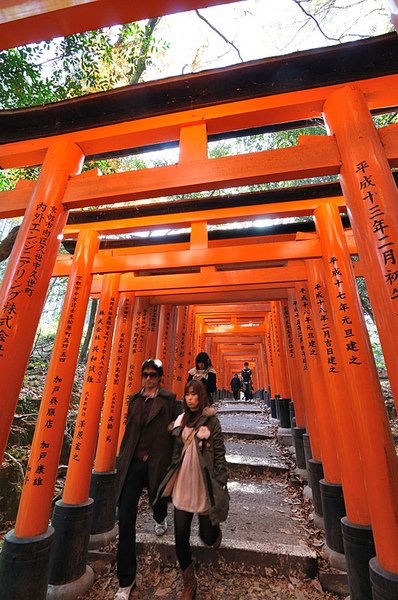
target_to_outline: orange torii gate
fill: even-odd
[[[264,328],[265,314],[269,309],[269,304],[256,304],[224,305],[196,306],[196,315],[203,315],[205,327],[204,337],[208,342],[211,358],[219,355],[218,343],[221,339],[227,349],[227,344],[234,345],[234,349],[229,352],[221,349],[221,358],[217,360],[216,365],[223,366],[225,370],[224,377],[218,376],[218,387],[229,389],[229,383],[232,376],[231,368],[228,369],[228,356],[235,356],[235,363],[238,354],[240,357],[240,362],[232,370],[240,372],[243,367],[243,362],[246,358],[244,348],[240,345],[251,340],[256,337],[255,343],[264,345]],[[265,386],[265,354],[258,362],[259,366],[255,371],[255,380],[257,387]],[[262,375],[257,376],[259,370]],[[249,325],[257,325],[252,327]]]
[[[99,358],[101,375],[108,369],[114,385],[124,368],[129,386],[134,384],[135,373],[124,349],[129,322],[134,327],[129,346],[137,356],[161,349],[157,316],[163,313],[162,333],[181,338],[184,324],[193,332],[194,316],[189,310],[174,317],[169,307],[220,301],[228,290],[231,301],[273,301],[266,344],[271,383],[291,389],[299,427],[309,430],[315,470],[322,466],[325,477],[320,486],[326,493],[343,488],[347,514],[343,529],[358,541],[346,549],[351,583],[359,586],[366,582],[357,549],[374,536],[376,557],[370,562],[373,590],[383,585],[396,595],[398,570],[398,467],[375,368],[355,286],[347,240],[358,251],[373,306],[393,390],[397,400],[398,378],[396,371],[397,292],[396,249],[398,230],[396,204],[398,196],[391,169],[398,165],[398,130],[395,124],[376,131],[369,111],[388,111],[398,103],[398,79],[387,53],[398,47],[394,36],[386,37],[349,46],[363,58],[354,67],[361,75],[343,72],[339,82],[313,81],[308,89],[271,90],[259,84],[255,93],[241,86],[232,99],[224,93],[190,109],[182,101],[171,113],[135,114],[90,129],[79,124],[76,130],[55,130],[45,137],[34,130],[23,140],[24,114],[16,115],[16,126],[4,129],[0,151],[0,164],[5,168],[42,164],[39,181],[22,183],[13,191],[0,193],[0,215],[25,215],[1,288],[2,335],[0,365],[4,390],[0,436],[3,453],[50,277],[69,275],[68,289],[41,406],[15,529],[7,535],[0,563],[0,585],[12,599],[22,597],[27,580],[36,598],[45,598],[50,549],[54,539],[49,578],[53,588],[68,582],[65,571],[88,584],[90,571],[73,557],[62,545],[61,522],[70,519],[72,529],[80,529],[81,557],[87,550],[91,505],[87,489],[87,470],[94,460],[94,431],[98,424],[98,400],[89,408],[87,398],[97,393],[87,373],[72,454],[80,459],[84,467],[69,469],[64,501],[59,502],[54,519],[56,534],[48,524],[52,495],[69,398],[89,293],[100,295],[106,321],[98,322],[99,348],[90,350],[92,358]],[[69,209],[177,194],[340,173],[344,195],[261,205],[242,205],[167,215],[158,214],[98,223],[67,223]],[[324,118],[331,132],[326,136],[304,136],[295,147],[213,159],[207,157],[208,136],[315,118]],[[210,243],[206,224],[258,215],[277,216],[314,215],[318,235],[286,242]],[[177,165],[104,176],[95,171],[79,175],[85,156],[179,141],[180,157]],[[99,235],[188,223],[192,233],[189,245],[159,249],[99,250]],[[235,76],[243,83],[266,71],[286,63],[286,56],[279,61],[264,61],[222,72],[229,86]],[[95,462],[102,474],[113,470],[117,436],[112,427],[109,443],[104,432]],[[114,390],[106,405],[106,424],[113,424],[123,398]],[[78,239],[73,258],[56,258],[61,237]],[[155,95],[180,84],[178,78],[162,84],[153,83],[136,88]],[[347,206],[356,242],[343,233],[339,212]],[[194,75],[188,80],[195,88],[212,89],[210,75]],[[344,50],[332,48],[308,53],[309,63],[324,55],[340,57]],[[337,543],[326,512],[324,516],[328,544],[338,553]],[[110,355],[108,342],[116,322],[117,354]],[[30,569],[25,569],[27,555],[32,559],[37,576],[32,585]],[[372,71],[366,71],[366,53],[373,54]],[[142,345],[142,332],[151,331],[150,344]],[[81,494],[74,483],[81,475],[85,484]],[[110,442],[114,450],[104,459],[103,451]],[[60,103],[57,112],[68,111],[68,103]],[[246,267],[238,273],[233,268],[239,262]],[[329,69],[321,68],[319,78],[326,77]],[[377,59],[383,63],[382,73],[377,71]],[[365,411],[362,402],[364,391],[368,399]],[[281,362],[287,365],[287,375],[281,368]],[[110,93],[120,99],[124,92]]]

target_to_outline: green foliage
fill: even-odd
[[[155,40],[153,33],[159,19],[152,19],[147,22],[134,23],[71,35],[67,37],[11,49],[0,53],[0,71],[2,75],[0,86],[0,109],[12,109],[37,105],[58,101],[86,94],[110,89],[139,81],[147,66],[151,63],[153,55],[166,45],[162,42]]]
[[[156,18],[146,22],[134,23],[82,33],[0,52],[0,109],[16,109],[58,101],[90,93],[138,82],[155,54],[167,45],[163,42],[155,39],[154,30],[160,19]],[[38,167],[0,170],[0,192],[13,189],[19,180],[36,180],[41,172]],[[124,158],[94,161],[84,166],[84,170],[97,167],[105,174],[115,173],[121,170]],[[136,167],[130,162],[130,168],[146,168],[146,164],[135,157]]]
[[[39,177],[40,169],[36,167],[31,168],[22,168],[14,169],[0,170],[0,192],[13,189],[15,187],[19,180],[35,180]]]
[[[15,48],[5,51],[0,52],[0,70],[1,74],[0,89],[0,108],[5,109],[12,109],[49,102],[53,99],[52,95],[51,84],[42,77],[42,71],[41,62],[45,48],[44,44],[36,44],[23,47]]]
[[[388,113],[380,115],[378,115],[374,117],[374,122],[377,128],[384,127],[393,124],[398,123],[398,113],[396,112],[391,112],[393,113]]]

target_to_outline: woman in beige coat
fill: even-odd
[[[171,496],[174,507],[174,517],[176,552],[179,564],[183,573],[184,589],[181,599],[190,600],[195,597],[197,584],[193,566],[190,544],[191,525],[194,513],[198,514],[199,522],[199,534],[205,544],[216,548],[220,546],[222,537],[220,523],[228,517],[229,497],[226,486],[228,477],[224,442],[220,424],[214,409],[208,406],[208,398],[206,389],[200,381],[191,381],[186,384],[183,403],[183,414],[176,418],[172,432],[174,446],[171,466],[159,488],[157,499]]]

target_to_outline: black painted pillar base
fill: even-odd
[[[54,536],[54,529],[50,526],[47,531],[42,535],[29,538],[21,538],[14,536],[14,529],[6,534],[2,551],[0,557],[0,594],[2,600],[12,600],[33,598],[37,600],[45,600],[47,592],[50,552]]]
[[[65,598],[65,586],[77,580],[86,581],[85,585],[92,585],[91,577],[86,577],[87,569],[87,556],[93,508],[93,501],[90,497],[86,502],[77,505],[65,504],[61,500],[56,503],[52,520],[52,524],[55,530],[54,545],[51,556],[49,581],[52,589],[52,597],[56,597],[55,585],[63,589],[61,598]],[[80,590],[78,595],[82,595],[89,587],[85,590]]]
[[[275,402],[276,418],[279,422],[280,420],[280,409],[279,400],[280,396],[279,394],[275,394]]]
[[[271,414],[271,418],[275,419],[277,418],[276,407],[276,399],[274,398],[270,398],[270,404]]]
[[[304,448],[303,436],[306,432],[305,428],[296,427],[292,427],[292,433],[294,446],[295,450],[296,460],[296,464],[297,468],[302,470],[306,470],[307,468],[305,457]]]
[[[312,452],[309,434],[304,432],[303,437],[303,443],[304,451],[306,466],[307,471],[309,472],[309,462],[311,458],[312,460]],[[309,483],[311,486],[310,480],[309,478]]]
[[[115,523],[116,519],[116,491],[115,487],[116,479],[116,470],[108,472],[97,472],[93,471],[92,476],[90,490],[90,496],[94,501],[93,514],[89,544],[89,550],[97,549],[107,545],[116,538],[118,531],[118,527]]]
[[[319,528],[324,529],[323,512],[320,490],[319,481],[324,477],[323,471],[323,467],[322,462],[311,458],[308,462],[309,472],[309,479],[312,491],[312,499],[314,507],[314,521],[315,525]]]
[[[342,485],[331,483],[322,478],[319,482],[323,516],[324,518],[326,543],[329,548],[335,552],[344,554],[344,549],[342,532],[341,527],[341,520],[346,514]]]
[[[278,404],[279,406],[279,411],[280,427],[283,429],[291,429],[291,423],[289,406],[291,402],[290,398],[284,398],[280,397],[276,399],[277,413],[278,415]]]
[[[303,433],[303,443],[305,459],[307,475],[307,484],[303,490],[303,495],[308,498],[312,501],[312,497],[311,480],[309,468],[309,461],[312,457],[312,451],[310,442],[310,438],[308,433]]]
[[[291,448],[293,445],[292,432],[290,427],[288,428],[283,428],[279,425],[277,432],[277,440],[278,444]]]
[[[116,503],[116,492],[115,488],[116,476],[116,470],[109,472],[93,472],[92,475],[90,490],[90,496],[94,502],[91,529],[91,534],[97,534],[106,532],[112,530],[115,525]]]
[[[289,405],[289,409],[290,421],[292,430],[296,426],[296,420],[295,413],[294,402],[292,401],[290,401]],[[293,435],[293,431],[292,431],[292,435]]]
[[[370,570],[370,577],[372,588],[372,594],[373,600],[396,600],[398,597],[398,574],[384,570],[380,565],[376,557],[375,557],[370,560],[369,566]]]
[[[344,549],[345,554],[350,593],[350,600],[372,600],[372,594],[369,570],[369,560],[376,555],[372,531],[371,527],[352,523],[344,516],[341,521]]]

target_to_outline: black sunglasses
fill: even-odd
[[[157,378],[158,376],[159,375],[155,372],[147,372],[146,371],[142,372],[142,378],[146,378],[148,377],[152,379],[153,378]]]

